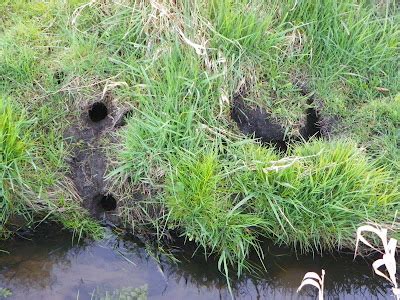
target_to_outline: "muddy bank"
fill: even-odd
[[[116,224],[120,223],[118,216],[119,199],[108,190],[109,185],[104,178],[108,164],[103,141],[110,138],[111,134],[124,126],[128,117],[134,112],[130,109],[118,109],[114,103],[111,94],[106,94],[102,96],[87,102],[83,107],[79,118],[73,121],[73,125],[65,131],[64,136],[72,150],[71,156],[66,159],[70,167],[69,176],[74,184],[77,193],[82,202],[82,206],[90,212],[95,218]],[[309,107],[305,110],[303,126],[301,127],[299,136],[287,136],[285,128],[274,120],[270,114],[260,107],[251,107],[245,103],[246,91],[241,91],[234,96],[231,117],[244,134],[258,138],[265,145],[271,144],[281,152],[285,152],[290,143],[301,140],[307,140],[313,137],[325,137],[321,126],[322,120],[316,107],[316,101],[313,95],[308,95]],[[299,87],[300,92],[305,96],[309,94],[305,87]],[[142,195],[131,195],[135,199],[140,199]]]

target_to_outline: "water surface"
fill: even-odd
[[[0,288],[7,288],[12,294],[8,299],[112,299],[125,292],[133,294],[139,292],[133,288],[141,288],[140,294],[147,294],[149,299],[231,299],[225,279],[215,267],[215,262],[207,263],[202,255],[191,257],[191,251],[174,251],[180,262],[176,263],[164,255],[150,255],[142,244],[132,239],[122,238],[112,234],[102,241],[85,241],[78,244],[74,243],[70,234],[57,230],[51,232],[47,230],[25,238],[17,238],[11,241],[0,242],[0,248],[10,253],[0,253]],[[257,276],[244,275],[240,280],[232,282],[235,299],[316,299],[316,292],[311,287],[299,296],[295,291],[306,271],[320,271],[323,267],[326,271],[326,299],[392,299],[390,285],[373,274],[370,261],[362,260],[353,261],[351,256],[342,255],[318,257],[297,257],[284,250],[265,246],[268,257],[265,262],[268,272],[262,272]]]

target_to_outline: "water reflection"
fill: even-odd
[[[297,295],[296,291],[305,273],[309,271],[320,273],[322,268],[327,271],[325,290],[326,299],[386,299],[391,298],[391,286],[380,278],[374,275],[371,267],[372,261],[359,258],[354,261],[352,255],[346,254],[321,257],[297,257],[293,254],[283,253],[281,249],[275,248],[264,261],[267,271],[260,271],[256,274],[246,274],[239,279],[232,282],[234,293],[237,298],[267,299],[297,299],[301,298],[316,299],[317,294],[315,289],[306,289],[302,296]],[[205,288],[217,290],[225,294],[226,290],[225,278],[216,270],[216,261],[211,263],[206,268],[204,264],[204,259],[200,256],[191,259],[184,251],[180,256],[181,264],[168,266],[170,276],[175,278],[179,282],[185,282],[200,289]]]
[[[19,239],[0,243],[0,249],[7,250],[10,254],[0,254],[0,287],[10,288],[13,293],[10,299],[92,299],[95,291],[111,291],[127,287],[139,287],[148,284],[148,299],[230,299],[224,276],[217,270],[215,258],[210,257],[207,263],[202,255],[192,257],[193,247],[183,251],[174,251],[179,263],[172,262],[166,255],[151,255],[140,242],[131,239],[121,238],[112,235],[100,242],[86,241],[73,245],[70,235],[59,231],[51,232],[47,231],[36,234],[31,240]],[[321,268],[326,269],[326,299],[391,299],[390,285],[372,274],[371,262],[360,259],[354,262],[351,256],[303,257],[299,258],[275,247],[266,247],[268,259],[264,262],[268,272],[259,272],[257,276],[246,274],[241,279],[232,281],[233,292],[236,299],[316,299],[316,292],[311,289],[307,290],[300,296],[296,294],[296,290],[305,272],[310,271],[320,272]]]
[[[45,289],[51,287],[57,280],[57,274],[53,273],[53,268],[56,264],[62,269],[67,269],[71,266],[71,262],[68,256],[78,255],[84,248],[84,244],[77,247],[73,247],[70,236],[64,234],[56,237],[49,236],[47,240],[45,236],[41,236],[32,240],[15,240],[4,243],[0,243],[2,249],[11,254],[0,254],[0,260],[1,284],[4,285],[17,285],[19,289],[28,289],[32,288],[39,289]]]

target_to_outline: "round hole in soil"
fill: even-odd
[[[88,112],[90,120],[94,122],[98,122],[106,118],[108,114],[108,110],[106,105],[102,102],[95,102],[91,107]]]
[[[105,211],[112,211],[116,209],[117,205],[116,199],[110,194],[105,194],[107,195],[99,195],[94,198],[97,198],[99,200],[98,204],[101,209]]]

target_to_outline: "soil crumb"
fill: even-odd
[[[124,110],[117,116],[114,127],[117,128],[123,127],[123,126],[127,125],[127,120],[132,117],[133,113],[134,113],[132,109],[127,109],[129,110]]]

